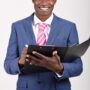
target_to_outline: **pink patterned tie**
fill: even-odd
[[[45,23],[38,23],[39,29],[39,31],[37,39],[37,45],[45,45],[46,43],[46,36],[44,32],[44,31],[47,26],[47,24]]]

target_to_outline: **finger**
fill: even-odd
[[[26,61],[29,62],[30,65],[34,65],[37,61],[36,58],[30,55],[26,55]]]
[[[30,65],[33,65],[32,61],[31,63],[30,61]]]
[[[30,55],[28,54],[27,53],[26,58],[30,58]]]
[[[28,59],[25,60],[28,62],[30,62],[30,60]]]
[[[30,55],[27,54],[26,57],[26,61],[30,63],[31,63],[31,60]]]
[[[30,55],[29,57],[31,61],[41,62],[40,61],[40,59],[39,59],[34,56]]]
[[[61,63],[60,58],[57,53],[57,51],[53,51],[53,57],[54,55],[57,59],[59,63]]]
[[[28,48],[26,47],[22,49],[24,50],[22,51],[27,51]]]
[[[31,57],[30,59],[30,55],[27,54],[26,56],[26,60],[27,58],[30,62]]]
[[[41,66],[41,62],[35,60],[31,60],[30,63],[30,65],[39,66]]]
[[[26,61],[28,61],[30,65],[38,65],[39,62],[40,64],[40,59],[37,58],[31,55],[28,55],[27,53],[26,57]]]
[[[59,57],[57,53],[57,51],[53,51],[52,55],[58,58],[59,60]]]
[[[30,65],[39,66],[40,66],[39,62],[35,61],[31,61],[30,64]]]
[[[45,58],[47,57],[42,54],[38,52],[34,51],[32,53],[36,56],[41,59],[47,59]]]
[[[60,60],[60,58],[56,53],[55,57]]]
[[[61,62],[60,57],[61,56],[59,56],[56,54],[55,56],[57,59],[60,65]]]
[[[22,52],[22,54],[26,54],[27,53],[27,49],[29,49],[25,47]]]
[[[28,55],[27,53],[26,57],[30,57],[29,53]]]
[[[26,59],[26,61],[31,61],[28,59]]]
[[[53,51],[52,56],[53,54],[53,56],[57,54],[57,51]]]

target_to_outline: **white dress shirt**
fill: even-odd
[[[37,41],[38,31],[39,33],[39,28],[37,24],[38,23],[45,23],[49,25],[45,28],[44,32],[46,36],[46,40],[47,40],[50,32],[51,26],[52,21],[54,16],[53,15],[52,13],[51,16],[44,22],[42,22],[34,13],[33,24],[32,22],[33,32],[34,32],[36,41]],[[62,76],[57,73],[55,74],[59,77],[60,77]]]
[[[39,33],[39,28],[37,24],[38,23],[45,23],[49,25],[45,28],[44,32],[46,36],[46,41],[48,38],[51,27],[51,25],[53,18],[53,14],[51,15],[49,19],[48,19],[44,22],[40,21],[40,19],[38,19],[38,17],[34,14],[33,22],[32,27],[33,25],[33,29],[35,36],[36,41],[37,41],[38,31]]]

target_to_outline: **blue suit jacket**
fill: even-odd
[[[71,77],[77,76],[81,74],[82,70],[82,63],[80,58],[78,58],[72,62],[62,62],[62,63],[64,66],[64,72],[62,77],[58,78],[56,74],[53,72],[40,72],[34,73],[22,74],[18,65],[18,61],[21,55],[21,53],[23,49],[26,44],[36,45],[36,42],[35,37],[33,31],[32,25],[33,13],[31,16],[22,20],[16,22],[12,24],[12,30],[9,42],[8,51],[7,49],[7,54],[4,65],[6,72],[10,74],[19,74],[19,76],[17,84],[17,90],[71,90],[71,85],[68,78]],[[70,46],[76,43],[78,43],[78,37],[75,24],[66,20],[60,18],[54,15],[54,18],[52,22],[51,29],[48,40],[47,41],[46,45],[66,46]]]

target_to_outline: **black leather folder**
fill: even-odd
[[[84,55],[84,54],[87,50],[90,45],[90,38],[84,42],[80,44],[75,44],[69,47],[65,47],[53,46],[41,46],[33,45],[29,45],[27,53],[28,54],[34,55],[32,53],[32,51],[36,51],[43,54],[44,55],[49,57],[52,56],[52,52],[56,50],[57,51],[59,56],[60,56],[61,60],[61,62],[71,62],[77,58],[78,58]],[[28,63],[31,63],[26,61],[24,67],[24,73],[31,72],[44,72],[42,71],[46,72],[44,71],[51,71],[47,69],[42,67],[34,66],[33,66]]]

